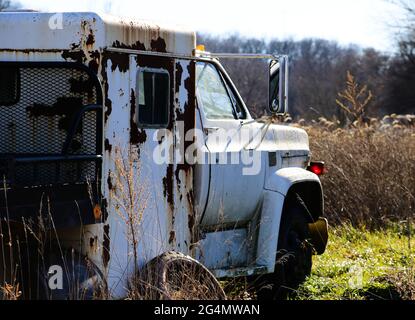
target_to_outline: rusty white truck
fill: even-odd
[[[304,130],[274,123],[273,118],[287,112],[288,94],[288,59],[285,55],[214,54],[197,45],[195,33],[184,28],[89,13],[0,12],[0,158],[0,207],[1,225],[0,284],[13,288],[18,282],[24,298],[74,298],[81,289],[90,292],[93,285],[100,287],[108,298],[123,298],[137,288],[138,292],[146,292],[142,284],[147,280],[157,291],[153,298],[175,298],[169,291],[175,282],[178,291],[185,282],[180,276],[186,266],[193,268],[196,278],[209,283],[206,298],[225,298],[215,279],[246,277],[260,297],[277,297],[281,286],[294,287],[310,273],[313,254],[323,254],[327,241],[327,222],[323,217],[323,193],[319,177],[324,165],[311,162],[308,137]],[[269,117],[256,120],[252,118],[237,89],[219,61],[228,58],[266,60],[265,72],[269,80]],[[63,279],[57,279],[59,269],[63,270]]]

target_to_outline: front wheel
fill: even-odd
[[[313,248],[310,242],[309,224],[311,221],[308,210],[300,196],[296,194],[287,197],[280,225],[278,248],[274,273],[257,278],[254,282],[259,300],[282,299],[286,298],[288,294],[296,289],[306,278],[311,273]]]

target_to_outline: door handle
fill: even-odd
[[[206,127],[204,128],[205,134],[208,134],[219,130],[221,128],[217,127]]]

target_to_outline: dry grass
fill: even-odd
[[[155,258],[151,261],[141,270],[140,279],[140,283],[138,292],[131,292],[130,299],[136,299],[187,300],[225,300],[226,296],[221,286],[212,273],[199,262],[189,257],[177,252],[167,252]]]
[[[325,161],[328,173],[322,177],[325,199],[325,212],[331,223],[340,223],[349,222],[356,226],[381,227],[391,221],[411,220],[414,213],[415,171],[415,127],[399,128],[392,128],[385,131],[370,127],[350,129],[339,129],[331,131],[319,126],[305,127],[310,137],[310,145],[313,159]]]
[[[415,300],[415,278],[414,274],[413,269],[405,270],[398,273],[392,274],[386,277],[386,282],[392,286],[396,291],[400,299],[405,300]]]

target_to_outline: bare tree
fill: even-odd
[[[385,81],[388,69],[389,57],[373,49],[364,49],[351,45],[347,47],[341,46],[335,42],[322,39],[306,39],[299,41],[274,39],[268,42],[263,40],[242,37],[238,35],[233,35],[227,38],[204,35],[198,35],[198,41],[206,46],[207,50],[212,52],[255,53],[268,53],[288,54],[290,58],[290,93],[289,98],[290,112],[291,116],[311,119],[319,117],[331,118],[335,117],[344,124],[348,121],[347,116],[342,109],[336,107],[337,93],[343,89],[344,85],[343,75],[350,71],[355,77],[358,82],[367,84],[367,90],[371,90],[376,97],[366,115],[373,116],[384,113],[383,104],[385,93]],[[222,62],[235,83],[240,93],[254,117],[261,117],[266,112],[267,94],[266,89],[268,80],[266,76],[267,66],[263,62],[250,60],[233,60],[223,59]]]
[[[4,2],[4,0],[0,0],[0,11],[4,11],[4,10],[9,8],[11,4],[10,5],[10,1],[5,0]]]
[[[20,5],[9,0],[0,0],[0,11],[3,11],[9,9],[15,9],[19,7],[20,7]]]
[[[396,41],[398,49],[398,54],[394,56],[390,63],[388,74],[388,81],[386,85],[387,95],[387,99],[385,103],[387,110],[397,113],[415,113],[415,26],[415,5],[412,1],[406,0],[397,0],[392,2],[401,7],[406,14],[406,18],[401,20],[401,25],[397,26],[399,31],[396,37]]]

